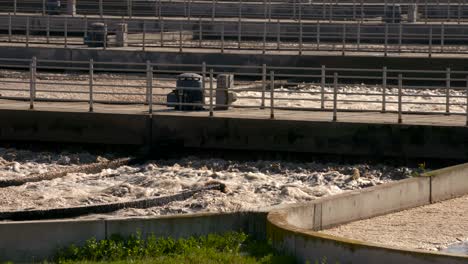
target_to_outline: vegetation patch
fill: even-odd
[[[109,239],[102,240],[90,239],[82,246],[78,246],[72,245],[59,251],[55,259],[55,263],[139,263],[212,263],[295,263],[295,259],[291,256],[283,255],[276,251],[269,242],[256,240],[241,232],[230,232],[221,235],[215,234],[210,234],[206,236],[192,237],[185,239],[159,238],[153,235],[149,235],[145,240],[139,233],[126,238],[116,235],[111,236]]]

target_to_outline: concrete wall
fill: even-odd
[[[36,110],[32,111],[22,110],[8,110],[2,109],[0,112],[0,139],[3,141],[29,141],[48,142],[89,143],[108,144],[131,145],[144,145],[149,143],[150,120],[147,115],[127,114],[112,114],[98,113],[76,112],[42,111]]]
[[[237,118],[215,117],[207,117],[180,115],[166,115],[162,113],[156,113],[151,117],[145,114],[120,114],[104,113],[68,112],[62,108],[55,111],[0,110],[0,141],[28,141],[74,143],[93,143],[115,145],[151,146],[156,150],[163,149],[170,152],[182,151],[186,149],[219,150],[244,150],[274,152],[286,152],[384,157],[436,159],[442,157],[446,159],[468,159],[468,128],[464,127],[435,126],[325,122]]]
[[[431,172],[418,177],[383,185],[346,193],[318,200],[311,203],[273,211],[268,214],[268,237],[271,238],[276,248],[291,253],[302,262],[310,261],[312,263],[326,257],[329,263],[451,263],[467,263],[468,256],[449,254],[442,254],[417,250],[408,250],[337,237],[312,231],[327,228],[345,223],[424,205],[466,194],[468,193],[468,163]]]
[[[364,156],[409,158],[414,157],[425,158],[464,159],[468,158],[468,140],[467,127],[444,127],[386,124],[344,123],[259,119],[237,118],[220,118],[156,115],[153,118],[153,142],[154,146],[169,144],[177,147],[200,149],[227,149],[302,152],[307,153],[345,155],[360,155]],[[449,139],[456,138],[456,142]]]
[[[373,216],[386,214],[390,212],[403,210],[409,208],[421,206],[429,203],[430,189],[430,178],[414,178],[378,186],[375,188],[371,188],[337,197],[330,197],[320,202],[322,218],[321,225],[318,229],[325,229],[336,225],[354,221]]]
[[[463,164],[461,165],[452,167],[433,172],[428,173],[424,174],[431,179],[431,202],[437,202],[443,200],[450,199],[467,193],[468,187],[468,164]],[[442,174],[445,176],[439,177],[438,175]]]
[[[253,235],[260,239],[265,239],[266,230],[266,213],[262,212],[241,213],[209,214],[211,213],[149,218],[135,218],[104,220],[68,220],[46,221],[16,222],[0,222],[0,262],[11,261],[18,263],[26,263],[39,262],[47,258],[52,258],[59,248],[73,244],[82,245],[87,240],[94,237],[99,240],[107,238],[114,234],[125,236],[141,231],[143,236],[153,234],[159,237],[171,237],[175,238],[204,235],[211,233],[224,233],[230,231],[242,231]]]

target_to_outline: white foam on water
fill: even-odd
[[[48,181],[28,183],[18,187],[0,188],[0,210],[4,211],[11,210],[40,209],[86,205],[126,201],[143,198],[171,195],[186,190],[190,190],[215,182],[224,183],[227,188],[226,192],[214,191],[201,192],[186,200],[172,202],[166,205],[147,209],[123,209],[104,217],[127,216],[143,216],[201,212],[218,212],[256,210],[276,205],[309,201],[325,196],[376,185],[410,176],[413,170],[406,168],[400,168],[383,165],[368,165],[364,164],[342,165],[332,163],[265,161],[240,162],[221,159],[200,159],[196,157],[188,157],[178,160],[157,160],[134,166],[122,166],[116,169],[105,169],[96,174],[71,173],[64,177]],[[80,166],[71,162],[66,165],[59,165],[59,160],[76,160],[76,157],[85,156],[92,160],[98,157],[87,154],[36,153],[11,149],[7,150],[3,149],[0,153],[0,159],[12,160],[11,155],[20,168],[19,173],[10,167],[13,165],[0,165],[0,172],[8,171],[6,178],[22,177],[32,174],[39,167],[45,171],[62,169],[68,166]],[[47,157],[46,162],[41,160]]]

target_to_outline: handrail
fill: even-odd
[[[95,102],[105,102],[109,104],[147,104],[151,113],[153,105],[167,105],[166,96],[170,91],[176,89],[177,75],[187,71],[202,74],[204,82],[204,102],[182,102],[176,104],[182,106],[196,106],[211,110],[210,115],[216,115],[216,107],[227,106],[225,102],[216,101],[217,93],[232,92],[237,94],[237,100],[230,107],[262,110],[265,109],[270,118],[275,119],[275,111],[333,111],[333,121],[338,121],[340,112],[377,112],[398,114],[397,123],[404,123],[404,115],[413,113],[428,114],[464,115],[468,126],[468,71],[452,71],[448,68],[444,70],[434,71],[428,76],[425,70],[402,70],[385,67],[379,69],[331,68],[324,66],[317,68],[298,67],[299,74],[289,74],[297,71],[292,67],[270,67],[266,65],[243,67],[239,65],[193,64],[160,64],[148,61],[145,67],[132,69],[133,64],[122,62],[110,62],[90,61],[73,64],[69,61],[52,60],[59,65],[50,66],[52,61],[33,58],[27,62],[23,59],[0,58],[0,68],[11,69],[12,73],[0,76],[0,99],[21,100],[30,101],[30,108],[34,109],[36,101],[88,102],[91,113]],[[227,67],[238,81],[237,87],[217,87],[217,75],[225,73]],[[200,88],[178,86],[177,90],[189,92]],[[57,73],[57,69],[70,70],[75,74]]]
[[[362,23],[304,23],[300,20],[287,23],[248,21],[213,21],[159,20],[151,21],[151,26],[141,26],[147,24],[146,20],[126,20],[129,26],[125,33],[127,37],[125,43],[129,48],[142,50],[177,49],[180,53],[187,49],[214,49],[222,53],[228,50],[253,50],[264,53],[271,52],[292,52],[301,56],[308,52],[325,51],[337,52],[344,56],[346,53],[361,52],[381,53],[385,56],[392,54],[416,53],[425,54],[430,57],[436,54],[468,54],[468,30],[464,24],[416,24],[380,23],[369,25]],[[58,17],[54,16],[12,15],[2,16],[6,20],[0,27],[6,32],[0,35],[0,42],[15,43],[27,46],[40,45],[68,48],[82,48],[88,46],[99,46],[103,49],[119,48],[122,44],[117,42],[116,35],[123,33],[116,28],[115,24],[123,22],[121,17],[108,20],[108,29],[92,31],[107,36],[104,40],[90,39],[85,40],[90,33],[89,23],[104,20],[97,18],[91,21],[82,17]],[[42,23],[36,23],[37,18]]]

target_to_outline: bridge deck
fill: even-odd
[[[419,114],[403,114],[403,124],[408,125],[441,126],[449,126],[462,127],[466,125],[466,119],[465,115],[455,114],[448,115],[438,114],[423,115]],[[337,112],[337,122],[348,123],[392,124],[396,124],[399,116],[395,113],[367,112]],[[289,120],[300,121],[323,122],[332,122],[332,117],[333,113],[329,111],[310,111],[274,110],[275,120]],[[270,119],[270,109],[235,108],[225,111],[214,111],[214,117],[256,119]],[[94,104],[94,112],[98,113],[148,115],[148,106],[142,105],[124,105]],[[87,112],[89,107],[88,103],[36,102],[34,103],[35,111],[73,112]],[[170,108],[162,106],[154,106],[153,111],[153,115],[171,115],[182,116],[205,117],[209,115],[209,111],[175,111]],[[29,102],[6,100],[0,100],[0,110],[29,110]]]

